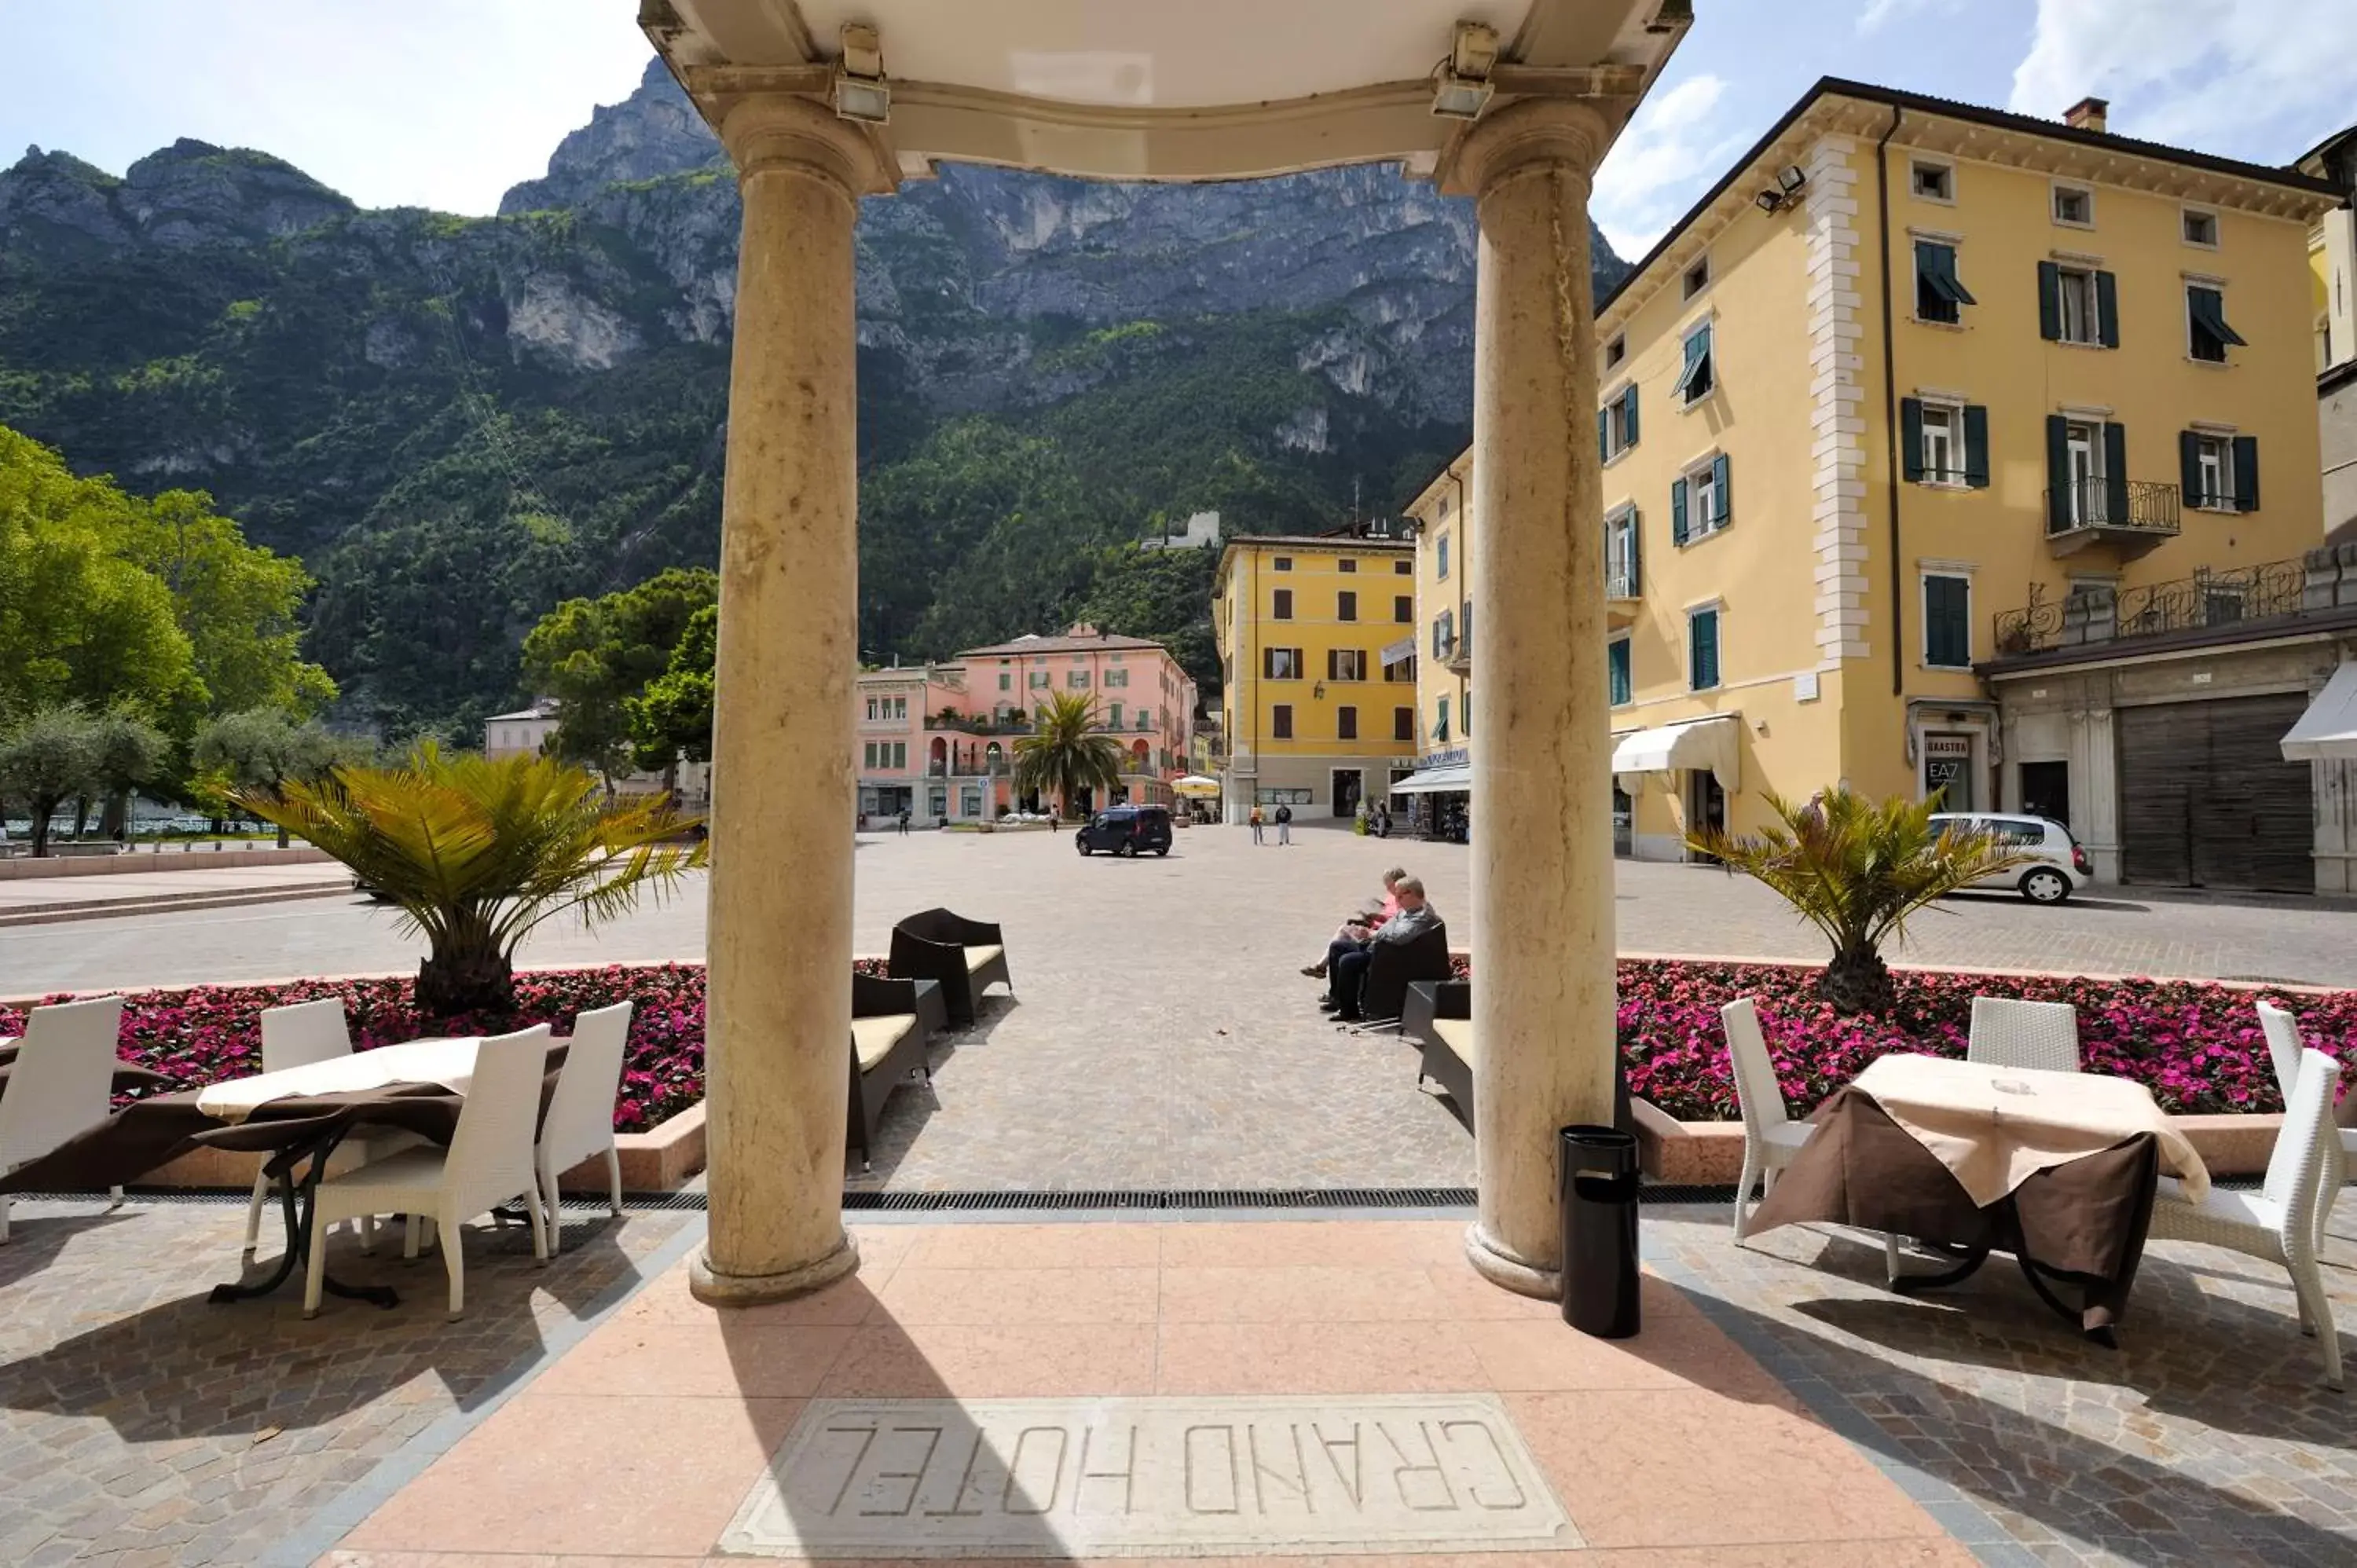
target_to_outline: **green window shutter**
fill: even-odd
[[[1688,510],[1688,484],[1683,477],[1673,481],[1671,489],[1672,531],[1674,543],[1684,546],[1689,536]]]
[[[1691,684],[1695,691],[1717,687],[1719,680],[1719,654],[1717,627],[1717,612],[1714,610],[1695,611],[1689,617],[1689,644]]]
[[[2200,466],[2200,435],[2190,430],[2179,433],[2180,482],[2182,504],[2188,507],[2200,507],[2205,502]]]
[[[2126,522],[2129,517],[2128,486],[2124,424],[2107,422],[2103,427],[2106,518],[2115,522]]]
[[[2103,347],[2116,349],[2119,345],[2118,308],[2115,274],[2108,271],[2099,271],[2094,274],[2097,315],[2098,340]]]
[[[1599,409],[1597,416],[1599,461],[1609,460],[1610,454],[1609,438],[1609,416],[1608,410]]]
[[[1624,432],[1626,444],[1632,447],[1639,442],[1639,389],[1633,382],[1625,389],[1622,399],[1624,406]]]
[[[1716,510],[1712,521],[1717,525],[1725,525],[1731,519],[1731,495],[1729,486],[1729,471],[1727,456],[1721,454],[1713,459],[1714,488]]]
[[[1987,423],[1987,409],[1983,405],[1966,405],[1964,411],[1964,434],[1966,482],[1972,488],[1988,488],[1990,481]]]
[[[1939,667],[1961,667],[1969,664],[1968,586],[1964,579],[1932,575],[1924,580],[1926,662]]]
[[[2235,436],[2233,441],[2233,486],[2235,505],[2240,511],[2255,511],[2259,506],[2259,469],[2255,436]]]
[[[2069,490],[2071,480],[2068,445],[2068,423],[2061,415],[2049,415],[2047,419],[2048,489],[2049,532],[2060,532],[2069,525],[2072,510]]]
[[[2222,293],[2217,289],[2197,287],[2189,291],[2195,315],[2209,330],[2223,343],[2232,346],[2246,346],[2245,342],[2228,323],[2222,314]]]
[[[1631,679],[1629,640],[1621,639],[1608,644],[1608,699],[1612,705],[1625,704],[1631,700]]]
[[[1628,517],[1627,554],[1629,567],[1630,585],[1633,593],[1641,593],[1643,579],[1641,569],[1641,512],[1632,510]]]
[[[1956,265],[1956,253],[1953,247],[1942,247],[1941,266],[1941,278],[1951,298],[1959,305],[1977,305],[1976,299],[1962,283]]]
[[[1912,483],[1923,478],[1922,451],[1922,404],[1919,398],[1901,399],[1901,463],[1903,478]]]
[[[2061,335],[2061,320],[2060,267],[2052,262],[2039,262],[2038,268],[2040,328],[2041,338],[2050,341],[2060,341]]]

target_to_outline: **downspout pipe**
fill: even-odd
[[[1892,693],[1903,694],[1904,649],[1904,573],[1900,543],[1901,462],[1899,450],[1900,426],[1895,370],[1893,284],[1887,145],[1902,123],[1904,110],[1893,104],[1890,124],[1877,142],[1878,224],[1881,255],[1880,292],[1888,496],[1888,546],[1889,556]]]

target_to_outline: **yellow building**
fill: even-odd
[[[1222,720],[1227,750],[1223,800],[1228,821],[1241,822],[1253,805],[1289,805],[1297,817],[1349,816],[1411,770],[1416,748],[1414,546],[1408,540],[1346,532],[1325,535],[1248,537],[1232,540],[1222,552],[1213,587],[1214,632],[1222,669]]]
[[[2341,204],[2320,215],[2309,234],[2310,293],[2314,327],[2325,526],[2331,532],[2357,522],[2357,125],[2328,137],[2298,160],[2297,166],[2305,173],[2328,180],[2345,195]]]
[[[1597,313],[1609,637],[1603,673],[1612,693],[1623,854],[1678,858],[1690,824],[1760,825],[1769,790],[1801,799],[1838,780],[1874,795],[1942,791],[1952,807],[2034,809],[2071,824],[2105,876],[2118,876],[2138,783],[2128,743],[2147,716],[2114,712],[2159,700],[2090,671],[2144,660],[2129,638],[2136,615],[2216,621],[2262,614],[2321,533],[2308,232],[2335,199],[2321,180],[2110,135],[2097,100],[2056,124],[1830,78],[1816,84],[1643,259]],[[1475,599],[1455,575],[1466,556],[1463,458],[1415,501],[1421,634],[1463,640]],[[1428,724],[1446,702],[1461,735],[1466,683],[1427,664],[1419,702]],[[2313,674],[2276,671],[2262,697],[2279,703]]]

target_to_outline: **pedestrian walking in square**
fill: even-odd
[[[1280,846],[1290,845],[1289,826],[1292,817],[1289,806],[1281,802],[1276,808],[1275,814],[1278,833],[1277,842]]]
[[[1264,830],[1265,816],[1262,808],[1256,803],[1250,809],[1249,821],[1253,843],[1256,845],[1265,843]]]

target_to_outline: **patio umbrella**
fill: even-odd
[[[1221,793],[1222,787],[1218,779],[1200,775],[1187,775],[1172,782],[1171,788],[1177,795],[1190,797],[1214,797]]]

